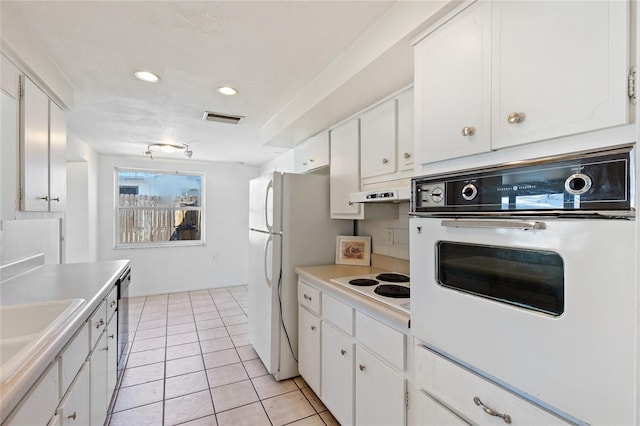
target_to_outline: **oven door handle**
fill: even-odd
[[[478,220],[463,219],[461,220],[454,219],[450,220],[443,220],[440,225],[444,227],[467,228],[489,228],[510,229],[533,230],[545,229],[546,227],[545,223],[540,221],[507,220],[478,219]]]

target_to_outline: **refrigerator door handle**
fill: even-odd
[[[271,251],[273,247],[273,237],[274,236],[270,235],[267,240],[265,244],[264,255],[264,270],[265,280],[269,288],[270,287],[271,289],[272,283],[272,277],[270,277],[268,272],[269,270],[269,257],[270,250],[269,252],[269,247],[271,244]],[[273,255],[273,253],[272,252],[271,255],[271,259]]]
[[[267,186],[265,193],[264,211],[265,217],[265,224],[268,231],[272,232],[272,225],[269,221],[269,208],[273,208],[273,185],[273,180],[270,180]],[[269,199],[271,193],[272,197],[271,203],[270,204]]]

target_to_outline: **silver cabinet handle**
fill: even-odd
[[[104,320],[102,319],[100,319],[96,325],[96,328],[99,328],[105,324]]]
[[[60,198],[58,197],[54,198],[51,198],[51,202],[52,201],[60,202]]]
[[[508,115],[507,119],[508,123],[513,124],[519,123],[525,120],[525,113],[513,112]]]
[[[312,299],[312,297],[307,295],[308,294],[303,294],[304,299],[309,300],[307,301],[311,301]]]
[[[76,420],[77,416],[77,412],[73,412],[71,415],[67,416],[67,419]]]
[[[315,331],[316,330],[316,326],[313,325],[310,327],[312,331]]]
[[[112,334],[108,336],[109,338],[114,339],[115,335],[113,334]]]
[[[359,367],[360,371],[365,371],[366,368],[365,365],[360,364]]]
[[[42,197],[37,197],[38,200],[43,200],[48,201],[49,199],[49,197],[47,196],[40,196]]]
[[[506,229],[537,230],[545,229],[547,225],[543,222],[537,221],[505,220],[501,220],[481,219],[477,220],[465,219],[450,219],[441,221],[441,227],[462,228],[483,228]]]
[[[308,161],[310,162],[314,162],[315,160],[312,158],[311,157]]]
[[[404,156],[405,157],[403,158],[408,159],[412,156],[411,155],[410,153],[406,153],[405,151]]]
[[[108,306],[113,307],[116,305],[117,301],[116,300],[112,300],[114,301],[111,301],[110,305]]]
[[[473,402],[478,406],[487,414],[493,416],[499,417],[503,419],[505,423],[510,424],[512,421],[510,415],[506,414],[502,414],[495,411],[489,407],[484,405],[478,396],[473,397]]]
[[[307,165],[307,162],[302,162],[302,165],[305,166]]]
[[[473,136],[475,133],[476,129],[473,127],[463,127],[461,132],[462,136],[468,137],[469,136]]]
[[[382,164],[386,164],[390,161],[388,159],[384,158],[382,160]]]
[[[340,351],[341,355],[346,355],[346,350],[342,349]]]

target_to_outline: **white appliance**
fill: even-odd
[[[630,146],[621,149],[481,170],[414,179],[413,216],[410,220],[412,333],[428,347],[453,360],[466,364],[478,373],[504,383],[527,399],[563,417],[591,424],[630,424],[634,423],[636,311],[638,293],[636,271],[637,254],[636,237],[637,227],[634,217]]]
[[[410,280],[409,276],[393,272],[388,273],[370,274],[331,279],[332,282],[373,300],[384,304],[405,313],[410,313]]]
[[[275,172],[250,181],[249,284],[249,339],[267,369],[278,381],[298,375],[297,360],[297,278],[293,268],[300,266],[330,264],[335,263],[336,236],[353,234],[353,221],[331,220],[329,208],[329,176],[291,174]]]

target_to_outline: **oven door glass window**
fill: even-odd
[[[443,286],[501,302],[557,316],[564,312],[564,263],[559,254],[553,252],[440,241],[437,245],[437,271],[438,283]]]

